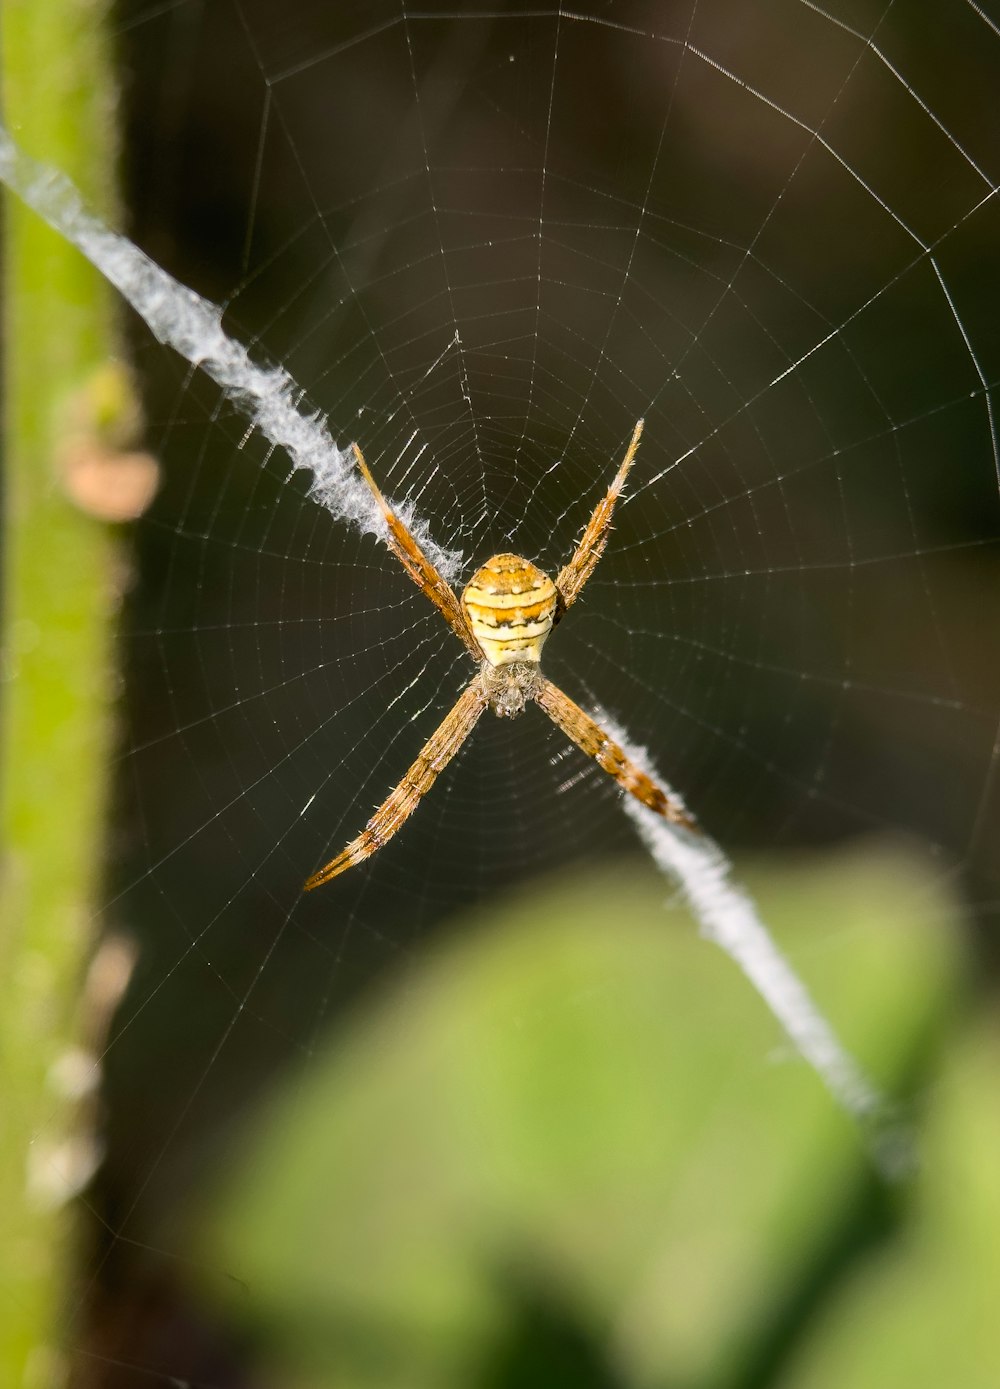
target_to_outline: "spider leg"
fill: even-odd
[[[387,543],[410,577],[438,609],[478,664],[482,659],[483,653],[471,631],[454,591],[425,554],[410,531],[389,506],[373,478],[358,445],[354,443],[352,447],[360,472],[374,495],[389,529]]]
[[[477,675],[465,689],[449,713],[428,740],[413,763],[390,794],[374,813],[362,833],[305,883],[304,890],[312,890],[371,856],[396,833],[415,810],[442,770],[455,755],[471,732],[487,704],[487,697]]]
[[[699,830],[696,822],[679,801],[666,793],[644,772],[631,761],[625,753],[592,718],[551,681],[540,677],[535,699],[551,720],[584,752],[596,760],[603,770],[615,778],[621,787],[645,805],[670,821],[692,831]]]
[[[594,570],[606,546],[614,508],[633,462],[642,433],[644,421],[640,418],[636,423],[630,444],[607,493],[597,505],[572,558],[562,569],[556,579],[556,586],[561,598],[561,605],[563,612],[576,600]]]

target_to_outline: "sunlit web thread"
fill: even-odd
[[[871,1154],[884,1175],[892,1178],[907,1174],[914,1162],[912,1139],[904,1124],[897,1119],[883,1097],[844,1047],[766,928],[750,896],[731,878],[731,865],[721,847],[709,837],[680,833],[624,796],[621,804],[659,870],[678,883],[706,939],[719,946],[739,967],[768,1006],[801,1056],[814,1068],[837,1103],[856,1118],[868,1135]],[[633,761],[672,796],[677,795],[653,763],[646,750],[634,743],[616,720],[601,708],[595,715]]]
[[[835,147],[819,128],[810,124],[690,41],[600,16],[559,10],[558,16],[643,37],[680,48],[806,134],[867,194],[919,249],[916,258],[845,319],[744,402],[739,409],[718,424],[646,484],[650,485],[698,450],[735,418],[745,413],[757,399],[794,372],[809,358],[838,336],[849,323],[860,316],[892,284],[924,259],[930,264],[982,388],[996,477],[1000,484],[1000,445],[989,383],[979,361],[953,295],[949,292],[933,252],[956,227],[952,227],[935,239],[926,242]],[[897,82],[987,188],[984,196],[967,209],[960,221],[966,220],[997,194],[998,187],[869,36],[838,19],[810,0],[800,0],[803,6],[855,38]],[[970,7],[996,33],[996,27],[973,0],[966,0]],[[716,310],[712,310],[693,340],[697,340]],[[733,287],[730,280],[715,308]],[[777,204],[767,213],[769,221]],[[882,17],[892,8],[891,0]],[[746,253],[752,254],[752,242]]]
[[[127,238],[113,231],[84,207],[80,194],[68,178],[26,155],[0,125],[0,178],[49,224],[75,246],[112,283],[146,323],[153,335],[213,379],[269,442],[284,449],[295,468],[311,473],[310,496],[335,516],[383,539],[387,533],[384,521],[357,475],[350,452],[336,446],[323,415],[301,409],[302,390],[282,367],[256,365],[245,347],[223,331],[221,309],[172,277]],[[462,557],[437,545],[423,524],[400,506],[399,510],[444,573],[453,579],[460,567]]]
[[[259,189],[259,177],[263,162],[265,141],[272,121],[284,132],[288,151],[306,189],[317,223],[322,229],[333,258],[350,283],[337,241],[330,232],[326,216],[312,193],[308,176],[297,147],[288,129],[279,104],[272,99],[276,87],[317,61],[321,62],[333,56],[338,47],[317,55],[309,63],[274,73],[266,82],[266,99],[261,121],[251,205],[255,205]],[[447,562],[437,567],[453,582],[461,565],[462,554],[446,550],[432,539],[431,548]],[[242,7],[237,4],[236,11],[243,35],[261,71],[265,68],[263,56]],[[435,361],[427,368],[425,376],[430,376],[442,360],[454,349],[458,351],[460,369],[464,372],[461,339],[456,318],[454,333]],[[410,415],[414,428],[410,443],[419,431],[412,411],[409,391],[399,391],[401,405]],[[371,38],[397,25],[402,20],[392,19],[367,31],[364,37]],[[377,343],[378,339],[373,325],[362,307],[361,314],[370,338]],[[397,508],[407,524],[413,513],[408,501]],[[387,371],[391,369],[380,346],[379,353]],[[351,284],[355,304],[360,306],[360,298]],[[380,515],[377,534],[384,540]],[[423,451],[424,445],[411,462],[411,468]],[[423,526],[422,539],[430,540]],[[392,419],[396,411],[388,412],[387,418]],[[247,227],[253,226],[252,212]],[[245,248],[245,255],[249,250],[249,240]]]

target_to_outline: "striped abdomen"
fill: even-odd
[[[499,554],[491,558],[475,573],[462,594],[461,605],[474,635],[491,665],[499,666],[517,662],[539,662],[542,646],[554,623],[558,594],[552,580],[533,564],[514,554]]]

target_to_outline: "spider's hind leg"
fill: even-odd
[[[551,720],[584,752],[595,760],[601,768],[616,779],[621,787],[649,808],[673,823],[698,833],[698,825],[676,795],[669,795],[630,759],[621,747],[582,709],[551,681],[541,678],[535,699]]]
[[[333,859],[306,881],[305,890],[312,890],[370,857],[390,839],[413,813],[440,773],[460,749],[486,707],[487,698],[478,675],[469,684],[449,713],[428,740],[413,763],[387,798],[377,809],[362,832]]]

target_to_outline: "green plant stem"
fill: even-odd
[[[5,429],[2,748],[3,870],[0,927],[0,1383],[30,1389],[59,1383],[63,1370],[59,1347],[71,1301],[72,1198],[87,1168],[88,1137],[69,1076],[82,1025],[80,994],[94,938],[95,904],[104,830],[112,687],[112,633],[116,600],[115,539],[107,526],[73,509],[61,490],[57,463],[68,407],[113,348],[113,308],[109,289],[82,257],[11,196],[4,201],[3,313]],[[3,0],[0,29],[4,118],[26,150],[70,174],[93,206],[112,212],[114,98],[103,0]]]

